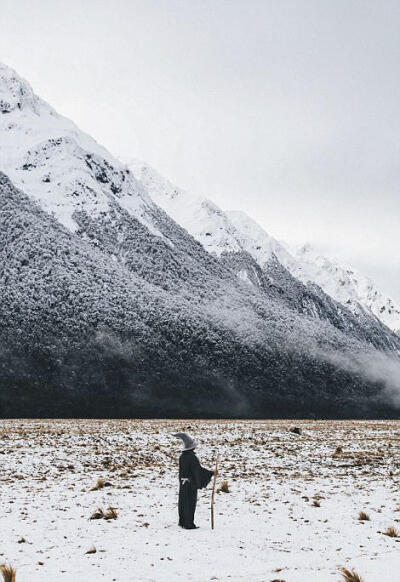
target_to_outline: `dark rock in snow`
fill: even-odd
[[[290,432],[297,435],[301,435],[302,433],[302,429],[298,427],[293,427],[289,429]]]

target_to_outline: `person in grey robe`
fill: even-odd
[[[194,518],[197,501],[197,491],[207,486],[214,474],[217,475],[217,471],[211,471],[202,467],[194,451],[198,443],[185,433],[176,433],[172,435],[183,440],[184,447],[181,453],[179,461],[179,500],[178,504],[179,520],[179,526],[185,529],[196,529],[197,527],[194,523]]]

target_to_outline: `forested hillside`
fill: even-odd
[[[147,183],[33,93],[32,88],[11,69],[0,64],[0,271],[0,416],[22,416],[369,416],[394,413],[396,401],[389,395],[386,373],[368,374],[363,362],[399,357],[400,339],[367,310],[354,314],[315,285],[298,280],[276,255],[278,242],[262,248],[210,201],[200,202],[198,215],[181,192],[161,182]],[[186,216],[200,222],[201,237],[193,236],[185,224],[178,223],[174,212],[156,204],[155,189],[181,204]]]
[[[171,415],[330,415],[362,415],[372,413],[370,397],[380,388],[312,356],[312,348],[363,350],[362,344],[347,338],[329,325],[320,329],[312,319],[303,319],[294,312],[254,296],[250,303],[238,292],[216,296],[210,301],[199,292],[190,299],[150,283],[70,232],[18,190],[2,175],[0,181],[0,241],[2,252],[0,279],[1,296],[0,379],[1,415],[35,416],[64,415],[104,416]]]

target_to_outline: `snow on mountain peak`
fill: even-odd
[[[12,69],[0,63],[0,169],[20,188],[38,201],[44,210],[52,214],[72,232],[78,228],[77,215],[83,213],[94,219],[105,215],[116,206],[138,220],[155,235],[165,238],[159,229],[155,216],[159,211],[156,204],[200,242],[207,251],[217,256],[227,253],[248,252],[262,269],[274,256],[293,275],[305,283],[316,283],[329,295],[356,313],[365,308],[394,331],[400,331],[400,310],[390,298],[381,293],[367,277],[318,253],[307,244],[294,251],[272,237],[260,226],[243,212],[225,212],[209,199],[194,196],[175,186],[147,165],[136,161],[128,162],[132,172],[92,138],[83,132],[71,121],[60,115],[34,92],[29,84]],[[249,273],[240,271],[240,278],[247,278]]]
[[[305,284],[313,283],[318,285],[325,293],[348,308],[356,315],[366,309],[379,319],[392,330],[398,333],[400,332],[400,308],[396,306],[393,300],[378,290],[371,280],[354,269],[343,265],[319,253],[308,242],[296,248],[292,248],[278,241],[269,235],[252,219],[242,212],[227,212],[234,225],[245,235],[241,242],[244,248],[252,255],[262,268],[273,253],[283,266],[287,268],[290,273]]]
[[[387,326],[398,333],[400,332],[400,308],[396,306],[393,300],[377,289],[374,283],[367,277],[351,267],[341,264],[337,261],[322,255],[309,244],[307,244],[292,250],[294,256],[296,260],[291,269],[292,274],[304,282],[313,282],[317,284],[328,294],[341,303],[345,305],[356,314],[361,307],[370,311]]]
[[[239,235],[243,249],[250,253],[250,254],[263,269],[274,254],[283,264],[290,263],[293,259],[285,248],[281,243],[271,236],[255,221],[242,211],[227,211],[226,214],[237,229],[240,234]]]
[[[195,238],[200,242],[207,251],[217,256],[225,252],[247,252],[263,267],[271,258],[273,254],[286,257],[286,262],[293,260],[285,248],[278,241],[271,237],[254,221],[242,211],[236,211],[226,212],[209,199],[195,196],[177,187],[148,165],[138,160],[131,160],[127,162],[136,177],[140,180],[155,202],[165,210],[176,222],[182,226]]]
[[[29,83],[23,79],[11,68],[1,63],[0,64],[0,113],[5,114],[10,113],[16,109],[20,110],[29,107],[36,113],[39,114],[40,100],[34,93]]]
[[[115,201],[129,213],[133,215],[156,235],[162,236],[152,224],[151,214],[155,206],[145,190],[137,181],[131,172],[90,136],[80,130],[73,122],[57,113],[44,101],[35,94],[29,84],[10,68],[0,64],[0,170],[10,177],[14,184],[34,197],[46,211],[51,213],[72,232],[78,228],[73,213],[83,211],[94,217],[102,215]]]
[[[218,256],[225,252],[239,251],[243,250],[238,240],[239,234],[227,216],[218,206],[208,199],[195,196],[177,187],[163,177],[155,170],[146,164],[137,160],[130,160],[128,164],[134,174],[141,182],[155,202],[170,216],[200,242],[207,251]]]
[[[149,166],[140,161],[129,161],[128,165],[143,184],[157,204],[163,208],[170,216],[200,242],[206,250],[218,256],[225,252],[248,252],[261,268],[265,268],[274,257],[295,277],[306,284],[315,283],[328,295],[357,314],[366,309],[394,331],[400,331],[400,309],[396,307],[393,301],[378,290],[370,280],[352,269],[344,267],[317,252],[307,243],[298,248],[294,249],[270,236],[259,224],[242,211],[224,211],[208,199],[196,197],[178,188]],[[242,268],[237,275],[242,279],[247,280],[249,275]]]

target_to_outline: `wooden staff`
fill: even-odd
[[[215,493],[216,481],[218,469],[218,454],[216,458],[215,470],[214,474],[212,491],[211,498],[211,528],[213,531],[214,527],[214,501]]]

